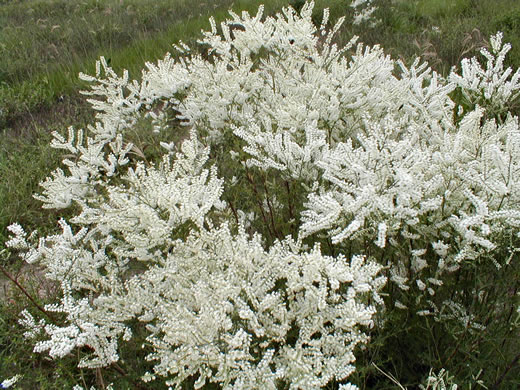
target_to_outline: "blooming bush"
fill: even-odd
[[[354,9],[354,13],[353,24],[357,25],[361,24],[365,22],[369,22],[372,26],[376,25],[380,21],[374,20],[373,15],[374,11],[378,8],[373,4],[377,2],[373,0],[354,0],[350,5],[351,8]]]
[[[479,94],[503,107],[517,99],[517,76],[501,67],[507,50],[499,33],[493,39],[492,53],[485,52],[491,73],[484,83],[477,59],[463,63],[462,77],[453,72],[447,80],[417,60],[408,66],[387,56],[379,46],[366,47],[352,39],[344,48],[332,42],[343,18],[330,29],[326,10],[320,27],[312,23],[312,1],[298,13],[289,7],[275,17],[263,18],[261,6],[256,16],[234,14],[218,28],[214,20],[201,40],[208,53],[198,54],[182,43],[175,45],[180,54],[147,64],[140,81],[117,75],[101,57],[95,76],[80,75],[92,84],[89,101],[97,112],[96,122],[85,130],[69,129],[67,138],[55,132],[53,146],[68,151],[62,165],[42,185],[40,199],[46,208],[72,210],[75,216],[59,222],[61,232],[45,237],[28,236],[20,225],[12,225],[9,247],[20,249],[23,260],[43,266],[49,278],[62,286],[62,298],[44,309],[55,314],[55,321],[37,320],[26,310],[21,321],[35,342],[35,350],[59,358],[79,349],[86,352],[79,367],[100,368],[119,362],[121,346],[143,331],[148,371],[140,373],[144,381],[161,381],[178,389],[191,383],[196,389],[212,382],[226,389],[319,389],[331,384],[351,389],[356,351],[371,353],[370,334],[384,338],[392,325],[413,317],[415,333],[430,316],[450,338],[485,330],[473,308],[477,303],[488,303],[485,289],[473,283],[473,289],[458,291],[456,284],[477,268],[497,270],[513,265],[520,223],[520,133],[517,116],[498,116],[478,99],[470,109],[452,97],[458,87],[468,99]],[[131,133],[144,124],[168,139],[160,142],[161,156],[154,161],[133,143]],[[449,363],[459,350],[457,346],[437,360]],[[508,309],[495,307],[497,317]]]

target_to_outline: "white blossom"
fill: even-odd
[[[17,383],[18,381],[21,377],[21,375],[16,375],[12,377],[4,380],[0,383],[0,387],[3,389],[9,388],[10,387]]]
[[[162,266],[150,268],[146,273],[133,277],[128,283],[130,301],[141,302],[140,310],[134,313],[151,325],[152,332],[147,340],[154,348],[148,359],[157,362],[154,368],[155,375],[171,377],[168,383],[178,386],[187,376],[198,373],[201,383],[208,382],[235,383],[228,388],[276,388],[275,379],[289,382],[293,388],[322,388],[333,378],[344,380],[353,369],[352,346],[368,341],[358,326],[371,326],[375,308],[357,302],[357,296],[369,293],[380,302],[377,292],[385,282],[384,278],[376,276],[381,267],[358,256],[349,263],[342,258],[336,259],[321,255],[318,246],[307,253],[299,253],[296,243],[287,241],[277,243],[266,252],[262,247],[260,237],[255,236],[251,241],[241,227],[237,236],[231,234],[227,226],[210,231],[202,231],[189,237],[185,242],[178,242]],[[296,337],[295,343],[287,344],[289,333]],[[324,326],[329,321],[335,326]]]
[[[55,233],[37,238],[15,223],[7,247],[18,250],[25,261],[42,265],[48,278],[60,284],[62,294],[56,303],[46,305],[44,310],[61,314],[56,323],[36,319],[24,311],[21,321],[29,336],[42,335],[34,349],[58,359],[80,348],[90,351],[80,362],[80,367],[101,368],[119,361],[120,344],[133,338],[133,323],[145,324],[146,339],[142,346],[154,368],[139,374],[144,381],[163,380],[166,385],[181,388],[193,376],[197,389],[211,382],[225,389],[275,389],[280,381],[292,389],[321,389],[334,379],[343,390],[356,388],[346,381],[355,369],[355,347],[369,342],[366,329],[377,325],[376,310],[386,304],[381,290],[387,279],[399,288],[395,307],[440,321],[453,321],[476,330],[480,326],[460,302],[439,302],[445,274],[489,258],[499,265],[505,261],[494,254],[504,234],[516,235],[520,224],[520,130],[517,118],[500,110],[518,97],[520,73],[502,67],[509,45],[503,45],[501,33],[491,38],[492,52],[482,51],[488,62],[485,71],[476,58],[462,62],[462,77],[453,72],[446,80],[417,59],[409,67],[385,54],[381,47],[356,44],[356,36],[342,48],[332,42],[344,18],[328,29],[328,10],[319,28],[312,23],[313,2],[306,3],[299,14],[289,6],[273,17],[263,17],[263,6],[255,16],[234,13],[217,28],[215,20],[199,42],[209,50],[205,56],[191,52],[185,44],[175,46],[184,55],[177,60],[169,54],[155,64],[147,63],[140,80],[130,80],[128,72],[119,77],[101,57],[94,76],[80,75],[92,84],[89,101],[97,112],[95,123],[82,130],[68,129],[67,137],[54,132],[52,146],[69,154],[42,184],[42,193],[36,196],[44,207],[74,213],[70,219],[59,218]],[[295,226],[291,236],[264,237],[253,229],[266,223],[261,214],[283,213],[282,196],[261,193],[256,211],[241,205],[235,210],[225,195],[251,172],[287,180],[295,190],[283,195],[298,203],[290,222]],[[162,134],[180,130],[167,125],[174,119],[190,130],[190,138],[179,141],[178,134],[159,144],[164,154],[149,162],[144,153],[136,157],[127,133],[145,118]],[[458,87],[472,105],[458,108],[450,94]],[[215,164],[221,152],[236,165],[236,173]],[[327,243],[329,252],[322,251],[319,242]]]
[[[449,78],[460,87],[463,94],[470,102],[488,107],[493,111],[507,109],[509,103],[512,102],[520,96],[520,70],[517,70],[514,74],[511,68],[504,69],[504,61],[507,54],[511,49],[511,44],[502,44],[503,32],[499,32],[490,38],[491,52],[484,48],[480,52],[482,56],[486,59],[486,66],[484,69],[475,57],[461,60],[461,67],[462,75],[457,74],[453,68]]]

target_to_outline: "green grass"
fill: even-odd
[[[246,9],[255,13],[259,4],[266,3],[266,12],[271,13],[290,2],[281,0],[213,0],[199,1],[177,0],[0,0],[0,150],[0,252],[4,247],[8,225],[18,220],[29,230],[38,228],[43,232],[55,228],[56,214],[42,210],[40,203],[30,196],[38,190],[38,185],[59,163],[61,154],[48,147],[51,130],[64,131],[68,125],[82,126],[92,121],[92,112],[77,91],[89,87],[78,79],[78,72],[93,73],[96,59],[103,54],[116,70],[129,69],[131,77],[138,78],[145,62],[162,58],[174,42],[182,40],[194,47],[201,29],[209,29],[208,17],[213,14],[218,21],[226,18],[229,6],[236,11]],[[409,63],[418,55],[444,75],[465,56],[474,56],[492,33],[502,29],[505,41],[513,44],[508,63],[516,69],[520,64],[520,3],[516,0],[397,0],[392,3],[386,1],[377,14],[382,22],[376,27],[352,26],[347,19],[337,39],[339,44],[345,44],[355,33],[367,44],[380,44],[388,53]],[[52,361],[43,355],[31,353],[31,344],[23,340],[22,331],[15,321],[20,310],[32,305],[17,292],[0,305],[0,380],[21,372],[27,373],[21,389],[52,389],[71,388],[74,383],[88,382],[101,373],[108,382],[113,381],[123,388],[133,388],[134,377],[129,373],[125,376],[112,370],[86,371],[75,377],[71,373],[80,357],[74,356],[64,360]],[[349,11],[348,2],[343,0],[317,0],[315,12],[316,21],[321,21],[321,8],[330,7],[332,21]],[[143,124],[143,131],[131,136],[141,150],[154,147],[154,136],[146,132],[147,124]],[[135,368],[136,361],[127,350],[126,367]],[[21,265],[12,261],[7,263],[11,272],[18,272]],[[295,7],[302,5],[303,1],[291,0]],[[489,366],[500,374],[500,367]],[[507,358],[514,353],[507,351]]]
[[[449,73],[451,67],[459,64],[462,58],[478,55],[479,49],[487,44],[490,35],[500,30],[504,32],[504,41],[512,44],[513,48],[508,57],[507,64],[517,69],[520,64],[520,2],[513,0],[480,1],[476,0],[397,0],[393,2],[384,2],[376,14],[382,21],[375,29],[347,25],[343,30],[346,39],[350,34],[360,35],[360,40],[370,45],[379,44],[392,56],[410,61],[417,55],[429,63],[433,69],[445,75]]]
[[[118,0],[97,1],[93,0],[79,1],[55,0],[14,2],[0,8],[0,24],[2,28],[0,69],[1,68],[0,80],[9,83],[20,82],[36,74],[45,74],[91,57],[112,52],[165,31],[180,22],[184,23],[199,19],[201,15],[210,13],[214,10],[203,2],[189,2],[185,0],[172,1],[164,0],[127,0],[123,2]],[[229,7],[232,2],[228,0],[218,0],[212,2],[215,8]]]
[[[93,72],[95,62],[101,55],[105,56],[116,70],[127,69],[138,76],[145,62],[155,60],[171,50],[171,45],[179,40],[194,44],[201,30],[209,28],[208,17],[214,15],[217,20],[226,18],[228,8],[256,10],[258,1],[213,0],[206,2],[191,2],[187,0],[107,0],[101,1],[33,0],[24,2],[12,1],[0,7],[0,127],[20,128],[20,122],[28,113],[44,109],[49,110],[66,95],[77,96],[78,91],[87,86],[78,79],[78,72]],[[281,2],[270,0],[268,9],[272,9]]]
[[[1,227],[0,234],[0,250],[7,237],[7,226],[17,221],[27,226],[30,230],[42,226],[52,226],[56,219],[53,213],[42,210],[40,202],[31,197],[38,189],[38,183],[44,179],[49,173],[49,168],[58,165],[60,161],[60,154],[49,147],[50,137],[48,132],[40,131],[30,131],[18,137],[3,137],[0,146],[0,189],[0,223]]]

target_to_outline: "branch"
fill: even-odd
[[[259,209],[263,219],[268,232],[273,239],[275,238],[275,234],[272,232],[266,216],[261,202],[260,199],[261,199],[253,179],[246,166],[246,176],[247,180],[250,184],[254,193],[255,194]]]
[[[4,267],[0,265],[0,271],[15,284],[18,289],[29,299],[34,306],[48,317],[51,321],[56,322],[57,322],[55,317],[41,306],[35,300],[27,291]]]
[[[500,386],[502,382],[505,378],[508,373],[520,359],[520,354],[517,354],[515,357],[507,367],[505,370],[495,383],[490,389],[491,390],[499,390]]]

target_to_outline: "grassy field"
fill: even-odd
[[[37,270],[27,269],[9,257],[4,245],[7,235],[6,226],[18,221],[29,231],[36,229],[44,232],[55,228],[56,215],[43,209],[31,195],[38,191],[38,184],[59,164],[60,154],[49,147],[50,133],[55,130],[64,132],[69,125],[82,126],[91,121],[93,113],[78,92],[88,86],[78,79],[78,72],[93,73],[96,59],[103,54],[117,71],[128,69],[132,78],[137,78],[145,62],[162,58],[176,41],[182,40],[195,48],[200,29],[209,29],[208,17],[213,14],[217,20],[225,20],[228,9],[256,11],[259,4],[265,4],[267,14],[272,13],[289,3],[298,8],[304,1],[263,0],[215,0],[199,1],[177,0],[0,0],[0,251],[5,260],[4,265],[37,300],[42,302],[53,293],[53,288],[38,278]],[[479,48],[488,44],[489,35],[499,30],[504,31],[504,40],[514,45],[507,64],[515,68],[520,67],[520,3],[516,0],[396,0],[385,2],[375,14],[381,21],[376,27],[356,26],[346,22],[338,37],[338,43],[346,43],[355,33],[366,44],[380,44],[388,53],[409,63],[418,55],[444,76],[464,57],[476,55]],[[2,283],[0,305],[0,380],[25,372],[20,389],[64,389],[93,377],[120,384],[121,388],[137,388],[131,369],[136,364],[135,356],[126,356],[125,370],[88,371],[74,377],[71,368],[77,364],[77,355],[56,362],[31,351],[31,346],[23,340],[23,331],[17,324],[18,313],[30,303],[22,292]],[[316,1],[316,18],[325,6],[331,8],[331,22],[350,11],[347,0]]]

